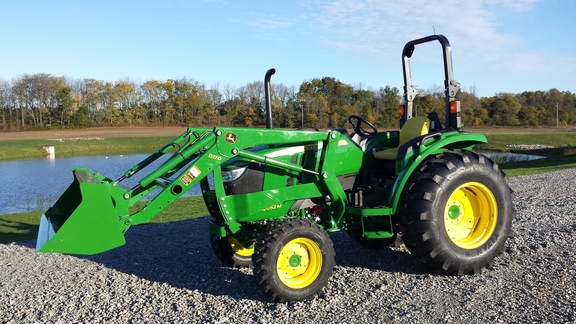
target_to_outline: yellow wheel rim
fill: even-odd
[[[254,247],[253,243],[250,247],[245,247],[237,240],[233,237],[232,236],[228,236],[228,240],[231,247],[233,251],[237,254],[241,256],[246,257],[252,256],[254,252]]]
[[[298,289],[304,288],[310,286],[317,278],[321,271],[323,258],[320,247],[312,240],[305,238],[297,238],[287,243],[280,252],[277,263],[277,271],[279,279],[289,288]]]
[[[450,196],[446,205],[444,215],[444,225],[449,238],[456,245],[464,249],[475,249],[486,243],[493,234],[495,229],[498,218],[497,204],[494,196],[490,190],[483,184],[476,182],[469,182],[458,187]]]

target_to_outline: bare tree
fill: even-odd
[[[223,96],[219,89],[220,87],[219,82],[213,84],[209,90],[207,91],[209,98],[215,110],[215,112],[218,112],[222,105],[223,101]]]
[[[229,83],[227,83],[224,87],[223,92],[224,100],[227,102],[233,100],[235,97],[237,90],[234,86]]]
[[[10,83],[6,80],[0,78],[0,108],[2,116],[2,129],[5,130],[12,121],[12,109],[10,109],[10,95],[11,87]],[[6,118],[8,117],[8,123]]]
[[[167,98],[166,92],[161,81],[154,80],[150,80],[141,85],[139,88],[141,99],[145,107],[147,108],[149,117],[154,124],[160,124],[162,121],[162,104]]]

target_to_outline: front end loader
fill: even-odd
[[[487,142],[483,135],[464,132],[460,118],[460,104],[455,98],[459,85],[453,78],[450,44],[443,35],[434,35],[408,42],[403,49],[404,94],[400,111],[400,130],[380,132],[361,116],[349,116],[352,132],[342,128],[327,130],[277,130],[272,128],[270,97],[270,79],[276,70],[270,69],[265,76],[267,129],[226,127],[191,128],[114,180],[87,169],[77,168],[73,170],[74,181],[57,202],[42,215],[37,244],[37,251],[77,254],[100,253],[125,244],[124,234],[131,226],[146,223],[194,186],[199,185],[211,218],[209,225],[210,244],[217,258],[226,266],[240,267],[253,266],[254,276],[265,294],[280,302],[300,300],[316,295],[328,282],[335,264],[335,252],[328,232],[343,230],[361,245],[383,248],[402,241],[413,255],[437,273],[457,275],[475,273],[492,263],[497,254],[501,252],[510,233],[514,210],[506,177],[490,159],[472,151],[473,145]],[[410,60],[416,45],[438,40],[442,47],[444,60],[446,113],[443,126],[436,114],[419,118],[412,115],[412,104],[417,92],[410,78]],[[163,164],[142,177],[136,186],[125,190],[119,185],[122,181],[135,175],[165,154],[172,154]]]

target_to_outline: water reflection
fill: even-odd
[[[534,155],[518,153],[512,153],[492,152],[480,152],[497,163],[514,162],[536,160],[545,158],[545,156]]]
[[[88,168],[112,179],[119,179],[123,173],[148,156],[148,154],[135,154],[133,155],[101,155],[91,156],[59,157],[50,156],[42,159],[30,159],[0,162],[0,214],[19,212],[38,209],[45,210],[53,204],[73,181],[72,168],[77,167]],[[133,177],[120,182],[120,186],[128,189],[136,185],[140,179],[152,171],[171,155],[166,155],[143,170]],[[188,191],[185,195],[200,195],[200,188],[197,186]]]

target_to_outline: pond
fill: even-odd
[[[492,152],[479,152],[498,163],[512,162],[516,162],[533,160],[542,159],[546,156],[533,155],[518,153],[512,153]]]
[[[46,210],[56,201],[73,181],[72,168],[77,167],[89,168],[111,179],[118,179],[125,172],[148,156],[148,154],[133,154],[129,155],[102,155],[47,158],[37,159],[29,159],[0,162],[0,214],[20,212],[39,209]],[[141,178],[151,172],[151,171],[172,155],[168,154],[130,178],[119,183],[120,187],[129,189],[136,185]],[[198,195],[202,194],[198,185],[187,192],[185,196]]]

